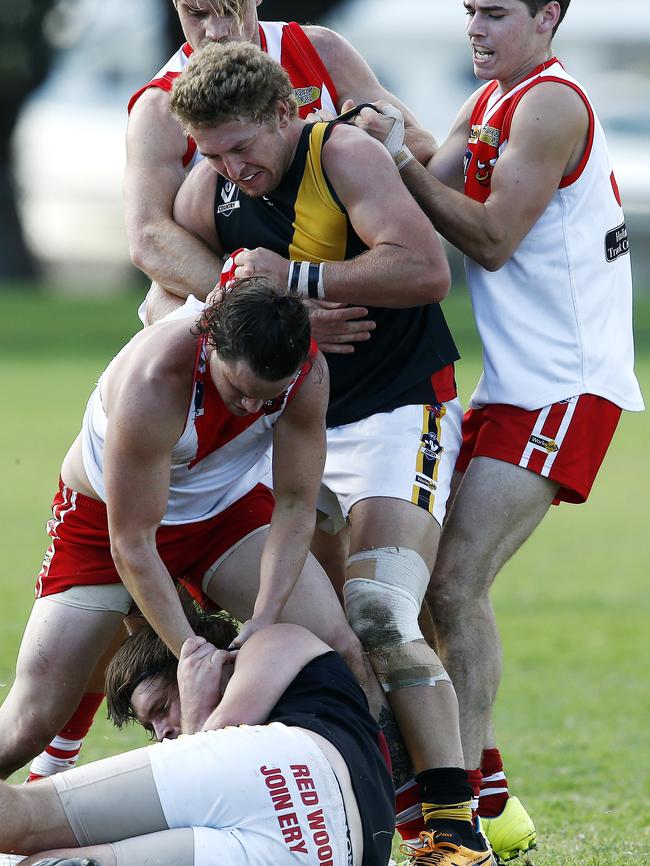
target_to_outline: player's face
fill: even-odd
[[[283,133],[289,122],[287,105],[281,101],[277,126],[240,119],[225,122],[211,128],[191,128],[190,132],[202,154],[221,175],[235,184],[249,197],[256,198],[270,194],[280,183],[293,157],[295,146]]]
[[[131,705],[139,722],[159,741],[163,739],[175,739],[181,734],[181,710],[178,689],[175,683],[171,684],[159,675],[155,675],[144,680],[136,686],[132,694]]]
[[[259,45],[259,36],[257,16],[257,6],[261,0],[247,0],[242,26],[233,15],[226,15],[218,0],[174,0],[182,28],[188,42],[195,51],[210,42],[249,41]]]
[[[558,6],[552,2],[547,4],[532,18],[528,8],[522,0],[465,0],[464,5],[467,15],[467,32],[472,50],[475,77],[484,80],[497,80],[507,89],[526,77],[532,69],[550,57],[551,28],[546,7]]]
[[[243,416],[259,412],[267,401],[272,401],[285,392],[295,377],[294,375],[277,381],[268,381],[257,376],[251,369],[247,362],[242,360],[234,361],[227,361],[219,357],[216,352],[212,352],[210,359],[210,372],[219,393],[229,411],[234,415]]]

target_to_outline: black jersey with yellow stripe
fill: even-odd
[[[288,259],[320,262],[348,260],[368,250],[351,226],[348,215],[323,171],[321,154],[334,123],[318,123],[304,126],[292,163],[279,185],[269,196],[249,198],[235,185],[220,176],[217,185],[214,208],[216,229],[223,249],[227,252],[243,247],[264,247]],[[356,421],[375,413],[418,402],[438,402],[431,376],[460,357],[439,304],[402,309],[370,307],[368,316],[376,322],[376,328],[368,342],[355,343],[355,352],[347,355],[331,354],[327,356],[331,381],[327,425],[331,427]],[[386,211],[390,219],[390,204],[387,200]]]

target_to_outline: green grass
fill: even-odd
[[[650,603],[650,547],[647,528],[648,446],[650,442],[650,415],[626,413],[588,504],[554,508],[530,541],[506,567],[496,583],[494,598],[504,643],[505,671],[496,711],[498,741],[505,756],[511,785],[536,819],[541,845],[531,859],[536,866],[629,866],[650,863],[650,759],[648,674]],[[31,603],[34,581],[45,546],[44,526],[63,454],[78,431],[84,403],[105,363],[137,327],[135,293],[102,300],[74,300],[33,293],[0,294],[0,390],[3,402],[2,475],[6,490],[0,507],[3,623],[0,641],[0,699],[4,699],[12,678],[18,645]],[[467,300],[461,292],[445,307],[465,360],[457,367],[461,394],[466,400],[478,375],[480,356]],[[82,753],[86,761],[142,744],[146,740],[140,731],[114,733],[103,719],[95,725]],[[637,304],[638,374],[647,391],[650,380],[650,297]]]

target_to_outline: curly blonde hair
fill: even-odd
[[[277,104],[283,99],[290,105],[290,117],[296,117],[297,109],[290,80],[286,71],[267,54],[251,43],[210,43],[194,53],[184,71],[174,82],[170,102],[171,110],[184,128],[208,128],[236,119],[268,124],[274,127],[277,122]]]

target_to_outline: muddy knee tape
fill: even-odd
[[[430,684],[449,679],[437,657],[424,641],[418,622],[418,617],[429,579],[429,571],[424,561],[417,552],[409,549],[392,547],[363,551],[352,556],[348,562],[348,577],[343,590],[346,610],[351,626],[359,638],[383,687],[387,692],[413,685]]]

